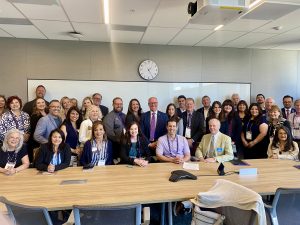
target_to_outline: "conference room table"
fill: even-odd
[[[125,205],[139,203],[143,204],[154,203],[168,203],[168,217],[169,224],[172,224],[172,206],[171,202],[182,201],[193,198],[200,192],[208,191],[213,185],[216,179],[224,179],[229,180],[244,186],[262,195],[274,194],[278,187],[293,188],[300,188],[299,169],[295,168],[294,165],[299,165],[299,162],[284,160],[261,159],[259,160],[245,160],[250,166],[238,166],[234,165],[229,162],[224,163],[225,171],[230,175],[224,176],[218,176],[217,171],[219,163],[199,163],[199,170],[187,170],[191,173],[197,176],[198,180],[183,180],[176,182],[169,182],[171,171],[182,169],[182,165],[167,163],[160,163],[150,164],[145,167],[123,165],[96,167],[89,171],[83,171],[82,167],[70,167],[50,175],[39,172],[35,169],[27,169],[11,176],[0,174],[0,196],[4,196],[9,200],[22,204],[33,206],[41,206],[46,207],[50,211],[54,210],[71,209],[73,205],[104,205],[108,206]],[[241,168],[257,168],[257,175],[245,175],[243,176],[229,171],[237,171]]]

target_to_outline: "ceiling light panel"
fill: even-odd
[[[27,18],[32,19],[52,20],[64,21],[68,21],[68,19],[60,5],[38,5],[30,4],[16,3],[14,4]]]
[[[127,1],[121,0],[113,0],[115,1],[110,1],[110,24],[134,25],[137,26],[147,26],[150,22],[150,20],[155,10],[159,3],[159,0],[125,0]]]
[[[165,0],[160,2],[160,4],[151,21],[150,26],[165,27],[174,27],[181,28],[187,24],[190,18],[190,16],[187,12],[187,8],[188,4],[191,0]]]
[[[79,22],[100,23],[104,23],[103,8],[103,6],[102,1],[98,0],[88,0],[88,4],[86,0],[75,0],[77,1],[71,0],[60,0],[62,5],[69,17],[71,21],[75,22]]]

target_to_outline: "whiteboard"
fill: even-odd
[[[201,100],[202,96],[206,95],[210,96],[212,102],[216,100],[220,101],[221,103],[226,99],[231,98],[232,93],[239,93],[240,97],[250,103],[251,91],[251,87],[250,83],[213,83],[191,82],[182,82],[178,83],[172,82],[160,82],[138,81],[117,81],[75,80],[54,80],[32,79],[28,79],[28,101],[35,99],[35,90],[38,85],[44,85],[47,91],[45,98],[48,101],[55,99],[59,100],[64,96],[77,99],[79,107],[81,107],[83,97],[90,96],[98,91],[103,97],[101,104],[107,106],[111,111],[113,98],[120,97],[123,99],[124,113],[127,113],[127,109],[129,102],[132,98],[137,98],[140,102],[144,112],[149,110],[148,104],[148,98],[154,96],[158,98],[159,105],[158,106],[159,110],[165,112],[167,106],[170,102],[177,104],[177,96],[184,95],[195,99],[196,107],[197,108],[201,107]]]

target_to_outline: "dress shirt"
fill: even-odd
[[[190,153],[190,150],[186,138],[180,135],[176,135],[174,139],[171,139],[169,136],[168,138],[167,134],[158,139],[158,142],[156,150],[156,154],[162,155],[167,157],[174,158],[177,156],[182,156],[184,157],[185,155]]]

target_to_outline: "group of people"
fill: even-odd
[[[98,166],[124,163],[143,167],[154,162],[165,162],[182,163],[187,161],[222,162],[232,160],[234,156],[244,159],[253,159],[264,158],[297,160],[299,155],[300,131],[300,100],[293,101],[292,97],[287,95],[282,98],[284,107],[280,109],[272,98],[266,98],[261,94],[256,95],[256,102],[248,105],[246,101],[240,99],[239,94],[234,94],[223,102],[215,101],[211,104],[209,96],[202,96],[202,107],[196,110],[194,98],[187,98],[183,95],[178,96],[178,107],[172,102],[166,108],[166,113],[158,110],[158,100],[155,96],[148,99],[149,110],[144,113],[138,99],[132,99],[129,103],[127,115],[123,113],[123,102],[121,97],[114,98],[112,102],[113,110],[109,113],[107,107],[101,105],[102,96],[98,92],[89,97],[84,98],[80,110],[77,100],[66,97],[48,102],[44,98],[46,91],[45,86],[39,85],[36,89],[36,98],[22,106],[22,100],[17,96],[5,97],[0,94],[0,139],[1,143],[0,158],[0,172],[10,175],[25,169],[32,165],[39,170],[51,173],[69,166],[77,164],[84,166]]]

